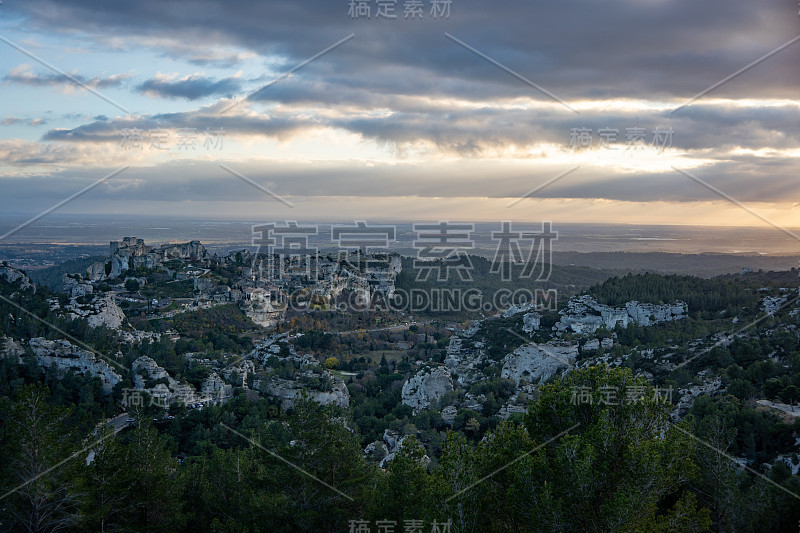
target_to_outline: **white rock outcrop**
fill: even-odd
[[[704,379],[702,385],[694,385],[688,388],[678,390],[677,393],[680,397],[675,407],[670,416],[674,420],[680,420],[692,407],[696,398],[701,395],[713,395],[718,394],[726,390],[723,386],[722,379],[718,377],[706,378],[703,372],[697,374]],[[672,401],[672,389],[668,388],[665,392],[661,392],[662,397],[667,396],[668,400]]]
[[[103,326],[113,329],[117,329],[121,327],[125,320],[125,315],[121,308],[115,302],[111,294],[96,297],[88,304],[80,304],[74,298],[67,307],[70,313],[73,318],[83,318],[87,319],[89,327],[95,328]]]
[[[531,333],[540,329],[542,315],[537,312],[526,313],[523,317],[523,331],[527,333]]]
[[[641,303],[637,301],[627,302],[625,307],[631,321],[639,325],[648,326],[656,323],[675,320],[684,318],[688,312],[688,305],[683,302],[677,302],[670,304],[665,304],[661,305]]]
[[[263,327],[270,327],[278,323],[284,315],[286,309],[279,302],[273,301],[273,295],[271,291],[261,288],[246,287],[244,293],[244,299],[239,302],[240,309],[255,323]]]
[[[761,306],[761,310],[771,315],[778,311],[788,300],[788,296],[781,296],[779,297],[766,297],[762,299]]]
[[[0,357],[6,358],[22,363],[22,359],[21,358],[25,353],[24,347],[18,342],[13,339],[12,337],[0,337]]]
[[[504,311],[502,316],[506,318],[522,312],[527,312],[531,310],[536,308],[537,304],[531,302],[517,305],[513,305],[508,308]]]
[[[444,407],[441,411],[441,417],[443,421],[449,425],[453,424],[456,417],[458,411],[456,407],[451,405]]]
[[[571,368],[577,358],[578,352],[578,345],[554,345],[549,343],[540,345],[534,344],[527,344],[519,347],[504,358],[501,377],[513,380],[518,386],[523,379],[532,384],[543,383],[563,370]]]
[[[525,414],[527,410],[526,406],[512,403],[507,404],[502,406],[497,415],[500,419],[507,420],[512,414]]]
[[[29,345],[40,365],[44,367],[49,367],[54,364],[60,369],[76,371],[81,374],[100,378],[104,391],[109,394],[115,385],[121,381],[122,377],[109,363],[90,352],[76,346],[65,340],[49,340],[39,337],[30,339]]]
[[[96,262],[86,268],[86,274],[87,278],[93,281],[99,281],[105,277],[105,263],[101,262]]]
[[[134,376],[134,384],[137,390],[143,390],[149,393],[153,398],[158,399],[158,403],[165,406],[179,401],[188,404],[199,400],[206,401],[211,398],[203,396],[198,396],[192,384],[178,381],[171,377],[168,372],[149,357],[141,356],[134,361],[132,365]],[[147,386],[147,380],[162,381],[151,387]],[[164,379],[168,383],[163,383]]]
[[[610,331],[618,325],[625,327],[632,323],[648,326],[660,322],[676,320],[684,318],[688,312],[687,304],[679,301],[669,304],[658,305],[641,303],[637,301],[627,302],[624,308],[613,307],[598,303],[594,298],[588,295],[584,295],[571,298],[565,309],[559,312],[561,316],[555,327],[556,331],[563,332],[570,331],[577,333],[591,333],[602,327]]]
[[[440,398],[445,394],[453,390],[453,382],[450,373],[450,369],[446,366],[438,366],[433,368],[427,367],[422,369],[404,384],[402,390],[402,403],[411,407],[416,414],[420,409],[429,407],[431,403]]]
[[[343,407],[349,407],[350,396],[346,385],[343,380],[326,369],[310,354],[298,355],[288,340],[286,334],[273,334],[267,339],[257,342],[254,349],[244,357],[257,361],[267,369],[271,369],[271,360],[277,360],[280,364],[291,363],[297,370],[297,375],[292,379],[286,379],[273,374],[253,382],[253,387],[265,394],[280,400],[284,409],[292,408],[295,400],[304,394],[311,400],[324,405],[333,404]],[[324,388],[317,385],[309,386],[308,383],[325,383]]]
[[[9,283],[13,283],[18,282],[21,290],[27,290],[33,288],[35,289],[35,285],[31,281],[24,272],[18,269],[3,265],[5,266],[0,266],[0,277]]]
[[[141,356],[133,362],[132,367],[135,382],[143,385],[137,384],[137,388],[143,388],[144,379],[140,375],[144,375],[154,380],[165,378],[169,379],[170,377],[167,371],[156,363],[152,358],[145,356]]]
[[[134,329],[132,330],[118,330],[118,337],[121,342],[132,344],[132,343],[149,342],[151,341],[156,342],[161,339],[161,333],[158,332],[144,331]]]
[[[371,460],[378,462],[382,461],[389,453],[388,449],[384,443],[379,441],[376,441],[369,444],[365,447],[364,452],[365,457]]]
[[[311,400],[322,405],[332,404],[348,408],[350,396],[346,386],[342,380],[331,375],[329,377],[331,385],[330,390],[319,390],[307,388],[298,380],[292,380],[275,377],[259,382],[260,391],[281,401],[282,408],[289,409],[293,407],[295,400],[305,394]]]
[[[64,291],[73,298],[84,296],[94,293],[94,287],[88,280],[76,279],[75,277],[65,274],[62,278],[62,282],[64,287]]]
[[[444,363],[457,378],[458,385],[467,386],[487,378],[481,369],[488,359],[484,349],[480,346],[476,347],[469,347],[464,345],[463,339],[453,336],[450,340],[445,358]]]
[[[587,341],[581,348],[581,353],[590,353],[598,350],[602,347],[604,349],[608,349],[612,347],[614,343],[613,339],[609,338],[598,339],[594,338]]]
[[[213,401],[224,401],[233,397],[233,388],[230,384],[226,384],[219,376],[216,372],[212,372],[201,384],[201,393],[209,398]]]
[[[379,463],[379,468],[386,468],[388,465],[405,446],[408,445],[409,439],[408,440],[409,435],[399,436],[399,432],[386,429],[383,438],[385,445],[384,447],[388,453]],[[420,459],[419,464],[425,468],[427,468],[431,461],[427,455],[423,455]],[[419,446],[424,453],[424,447],[423,449],[417,440],[417,446]]]

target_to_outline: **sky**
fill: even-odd
[[[793,0],[565,0],[557,2],[452,0],[196,1],[4,0],[0,6],[0,209],[5,213],[37,213],[56,206],[63,213],[168,215],[231,219],[297,220],[326,218],[497,221],[505,220],[800,228],[798,161],[800,154],[800,6]]]

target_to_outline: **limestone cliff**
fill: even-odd
[[[598,303],[593,297],[586,295],[571,298],[565,309],[559,312],[561,316],[555,327],[557,331],[562,332],[569,330],[576,333],[591,333],[602,327],[610,331],[618,325],[624,328],[630,323],[648,326],[660,322],[682,319],[688,314],[688,307],[686,303],[680,301],[669,304],[658,305],[641,303],[637,301],[627,302],[624,308],[617,308]]]
[[[90,327],[94,328],[103,326],[113,329],[117,329],[121,327],[125,320],[125,316],[122,310],[115,302],[113,298],[109,293],[101,296],[95,296],[91,302],[87,304],[80,304],[77,300],[73,298],[67,308],[72,318],[86,318]]]
[[[35,289],[35,286],[23,271],[4,265],[0,266],[0,277],[9,283],[18,283],[20,290]]]
[[[565,369],[571,368],[578,355],[578,345],[554,345],[549,343],[540,345],[530,343],[519,347],[504,358],[501,377],[514,380],[519,386],[521,379],[533,384],[537,384],[545,382]]]
[[[447,393],[453,390],[453,382],[450,373],[450,369],[446,366],[438,366],[433,368],[427,367],[423,368],[403,385],[402,392],[402,403],[413,408],[415,413],[422,409],[430,407],[431,403],[437,400]]]
[[[38,363],[45,368],[54,365],[63,370],[72,370],[82,374],[100,378],[105,392],[110,393],[113,388],[122,378],[115,368],[110,359],[105,360],[86,350],[80,348],[65,340],[49,340],[37,337],[30,339],[28,344],[36,357]]]

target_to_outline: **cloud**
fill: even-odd
[[[177,98],[183,98],[189,100],[193,100],[216,95],[231,96],[241,91],[240,79],[234,77],[230,77],[219,80],[198,74],[188,75],[180,78],[174,75],[159,74],[138,85],[135,90],[150,97]]]
[[[569,149],[573,130],[581,128],[588,131],[595,149],[601,142],[601,130],[614,131],[613,145],[625,149],[629,132],[636,128],[643,130],[645,144],[653,144],[656,130],[671,131],[670,145],[692,157],[725,159],[731,150],[739,149],[787,151],[800,147],[800,105],[791,101],[763,102],[759,105],[729,101],[710,101],[698,104],[680,114],[672,114],[645,101],[596,102],[594,106],[585,104],[579,117],[557,104],[542,105],[533,100],[520,99],[479,103],[445,98],[389,97],[360,98],[360,93],[319,102],[304,99],[309,91],[301,89],[296,92],[299,99],[272,106],[267,114],[258,110],[258,106],[245,102],[226,113],[219,113],[231,104],[229,99],[192,111],[94,121],[75,128],[52,130],[45,135],[44,141],[113,141],[126,129],[195,128],[199,130],[223,128],[231,136],[272,138],[286,140],[303,133],[322,128],[350,132],[399,156],[424,147],[427,154],[433,156],[533,158],[545,156],[540,147],[548,145]],[[287,81],[288,87],[278,90],[273,96],[293,93],[294,87]]]
[[[274,185],[278,194],[354,198],[504,198],[517,196],[580,163],[581,170],[537,193],[537,198],[627,202],[671,202],[722,201],[717,195],[671,169],[670,165],[688,170],[741,201],[800,201],[792,183],[800,148],[800,106],[794,101],[800,81],[800,41],[672,114],[678,106],[796,35],[796,8],[786,3],[674,0],[572,0],[568,2],[535,3],[512,0],[490,6],[476,0],[454,2],[449,20],[351,20],[345,3],[316,0],[236,3],[209,0],[197,5],[151,1],[109,3],[99,10],[93,0],[31,0],[11,6],[34,31],[61,33],[100,43],[107,50],[134,53],[137,46],[147,46],[150,54],[213,67],[232,67],[246,61],[263,63],[266,71],[255,81],[225,73],[178,75],[156,74],[133,88],[153,98],[217,101],[195,109],[112,118],[97,117],[73,128],[54,128],[43,135],[40,145],[65,146],[63,154],[28,148],[11,154],[10,164],[21,166],[47,161],[79,166],[99,149],[114,153],[125,129],[219,129],[246,145],[269,141],[270,157],[263,159],[237,154],[229,164],[253,179]],[[131,201],[167,199],[246,201],[251,190],[232,189],[215,164],[204,161],[165,162],[152,157],[126,185]],[[322,155],[305,159],[291,151],[322,131],[338,141],[345,135],[362,157],[332,162]],[[632,154],[624,145],[628,128],[644,128],[648,145],[655,129],[673,129],[673,148],[665,153]],[[580,114],[574,114],[540,90],[444,36],[445,31],[570,103]],[[54,76],[17,68],[5,80],[32,85],[55,84]],[[595,147],[575,151],[568,145],[574,127],[591,130]],[[353,32],[356,37],[266,88],[269,83]],[[617,130],[616,152],[597,149],[601,128]],[[244,88],[252,95],[231,111],[220,114]],[[378,162],[363,153],[381,153]]]
[[[70,87],[75,86],[74,82],[62,75],[57,73],[34,73],[29,65],[23,64],[10,70],[8,74],[3,78],[6,82],[39,87]],[[72,78],[92,88],[98,89],[119,87],[133,76],[127,73],[115,74],[104,77],[99,77],[87,78],[73,71],[69,73]]]
[[[192,64],[205,67],[228,68],[235,68],[250,59],[256,58],[257,54],[251,51],[244,51],[212,45],[203,36],[199,35],[190,41],[173,39],[168,37],[156,38],[149,37],[141,43],[162,51],[163,56],[173,59],[182,59]]]
[[[225,104],[219,104],[196,111],[125,117],[108,120],[99,120],[70,129],[58,128],[50,130],[43,135],[41,141],[46,142],[56,141],[84,143],[119,143],[125,131],[134,129],[144,132],[155,130],[193,129],[199,132],[222,130],[229,134],[286,140],[301,132],[324,125],[324,123],[309,117],[290,116],[271,116],[259,114],[248,114],[242,115],[228,114],[220,115],[219,112]]]
[[[32,173],[56,175],[74,167],[78,169],[93,165],[117,164],[124,159],[117,154],[113,154],[104,148],[88,144],[61,144],[32,142],[21,139],[6,139],[0,141],[0,179],[13,175],[28,175]],[[42,192],[37,190],[35,196]]]
[[[26,124],[30,126],[39,126],[47,124],[47,121],[43,118],[24,119],[11,116],[9,116],[0,121],[0,125],[7,126],[22,124]]]
[[[32,0],[9,7],[26,17],[30,25],[52,31],[109,38],[149,40],[166,54],[177,54],[190,60],[203,62],[201,50],[221,49],[254,53],[273,61],[278,72],[287,70],[353,32],[357,38],[299,72],[305,79],[334,80],[343,90],[351,79],[363,86],[367,80],[378,92],[397,83],[417,87],[415,94],[429,94],[443,88],[441,80],[456,81],[461,91],[486,98],[537,94],[534,89],[445,37],[446,31],[563,98],[669,97],[688,99],[797,35],[796,8],[785,2],[770,3],[678,0],[669,2],[621,0],[536,3],[511,1],[489,7],[483,1],[465,0],[453,4],[451,19],[412,21],[353,20],[347,16],[347,4],[325,0],[262,2],[254,0],[237,3],[235,10],[221,0],[192,5],[181,2],[167,6],[157,0],[109,4],[98,10],[93,0],[76,0],[67,4],[50,0]],[[800,58],[800,42],[715,90],[713,95],[729,97],[792,97],[800,80],[800,71],[794,68]],[[427,74],[410,79],[380,74],[414,67]],[[188,44],[176,48],[175,41]]]
[[[251,201],[255,190],[232,177],[218,165],[222,161],[257,183],[263,184],[279,195],[295,197],[345,197],[369,199],[376,198],[473,198],[504,199],[519,198],[575,166],[575,162],[552,160],[459,160],[391,162],[340,160],[292,160],[284,158],[226,158],[226,151],[207,154],[200,150],[186,154],[182,152],[156,164],[136,159],[149,150],[135,151],[117,148],[113,153],[92,143],[51,144],[44,147],[37,143],[4,141],[0,145],[0,156],[7,165],[15,165],[23,170],[33,166],[48,179],[69,181],[86,173],[88,164],[93,174],[98,167],[131,164],[131,171],[117,181],[127,187],[128,201],[210,201],[217,199],[234,202]],[[727,202],[721,196],[669,167],[670,162],[742,202],[800,202],[800,196],[792,172],[796,164],[793,157],[775,157],[769,161],[770,180],[763,180],[764,166],[755,156],[733,156],[729,161],[712,161],[699,166],[676,157],[657,170],[629,161],[628,173],[596,163],[587,163],[568,175],[531,195],[530,204],[547,199],[574,199],[640,202],[663,202],[680,203],[704,201]],[[629,154],[619,153],[618,163],[630,158]]]

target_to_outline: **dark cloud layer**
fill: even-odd
[[[43,136],[42,141],[118,142],[124,130],[135,128],[139,130],[193,128],[200,130],[223,128],[229,135],[258,136],[285,140],[312,128],[326,127],[344,130],[392,147],[400,151],[420,141],[428,142],[442,152],[468,157],[489,155],[510,145],[523,149],[546,143],[571,148],[572,129],[587,129],[595,146],[600,144],[600,129],[616,130],[612,144],[626,145],[628,131],[637,128],[645,130],[645,144],[652,144],[656,130],[672,130],[670,146],[679,150],[711,156],[736,148],[784,150],[800,147],[800,106],[744,107],[697,104],[679,114],[667,111],[615,110],[584,110],[579,117],[560,107],[545,110],[496,107],[484,107],[476,109],[451,109],[428,102],[417,107],[409,103],[387,115],[368,112],[378,108],[369,107],[329,118],[313,115],[302,109],[273,110],[262,114],[219,113],[230,104],[222,102],[214,106],[195,111],[154,115],[145,117],[96,120],[75,128],[51,130]]]
[[[179,79],[172,79],[161,76],[155,77],[147,80],[136,87],[138,92],[154,97],[175,98],[183,98],[189,100],[194,100],[210,96],[232,96],[242,90],[239,80],[234,78],[227,78],[218,80],[200,75],[192,75]]]
[[[417,94],[430,94],[438,78],[460,80],[463,92],[482,98],[526,94],[534,90],[445,37],[446,31],[564,98],[669,96],[688,99],[800,33],[795,1],[663,0],[574,0],[551,2],[465,0],[453,2],[450,19],[398,20],[353,20],[347,16],[347,2],[316,0],[297,2],[158,1],[120,2],[32,0],[7,6],[26,16],[30,25],[50,31],[105,36],[110,34],[201,42],[206,46],[238,46],[260,54],[284,56],[287,69],[353,32],[356,38],[315,64],[311,75],[323,79],[350,77],[363,87],[372,80],[370,89],[380,93],[382,86],[398,83],[417,86]],[[714,94],[735,97],[794,97],[800,80],[800,42],[716,90]],[[429,76],[411,79],[379,78],[380,71],[412,67],[425,71]]]

